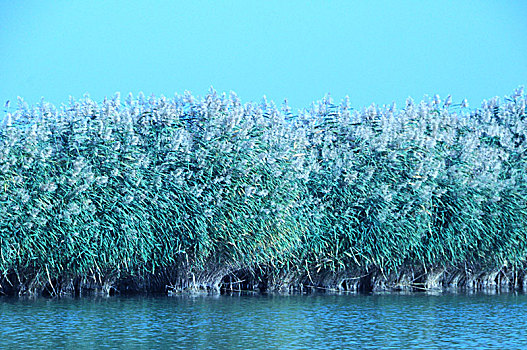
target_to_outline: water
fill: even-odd
[[[419,294],[407,295],[388,294],[384,295],[338,295],[155,297],[124,297],[63,299],[57,300],[0,298],[0,341],[3,349],[27,348],[64,348],[81,349],[104,348],[141,349],[168,348],[205,349],[336,349],[340,348],[471,349],[481,348],[512,349],[527,348],[527,294],[481,295],[451,294],[435,296]]]

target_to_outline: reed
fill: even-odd
[[[118,95],[99,104],[87,97],[79,101],[72,100],[58,108],[44,102],[32,108],[20,99],[17,109],[6,114],[0,128],[0,269],[3,291],[48,290],[52,295],[60,289],[118,285],[119,281],[133,280],[147,289],[167,284],[176,288],[205,287],[216,288],[224,277],[238,270],[275,281],[286,276],[318,276],[353,271],[361,274],[376,269],[387,275],[415,266],[471,269],[490,272],[506,268],[524,271],[527,254],[527,123],[526,98],[521,88],[510,97],[485,101],[476,110],[436,98],[415,104],[410,98],[404,108],[372,106],[354,111],[347,100],[336,106],[328,97],[293,117],[286,105],[280,108],[269,102],[242,104],[237,95],[219,95],[213,90],[199,101],[188,93],[171,99],[129,95],[123,102]]]

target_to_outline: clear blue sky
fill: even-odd
[[[375,103],[382,105],[395,101],[400,107],[408,96],[421,100],[425,94],[452,95],[455,103],[466,97],[474,108],[482,99],[511,94],[514,89],[527,83],[527,1],[293,1],[289,0],[271,1],[95,1],[0,1],[0,103],[22,97],[32,105],[42,98],[60,106],[71,95],[79,99],[86,91],[97,101],[117,91],[171,96],[188,90],[197,95],[204,95],[212,85],[219,92],[235,91],[243,102],[261,101],[263,94],[280,105],[285,97],[294,109],[305,107],[329,93],[337,102],[347,95],[355,108]]]

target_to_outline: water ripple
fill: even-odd
[[[352,295],[262,296],[99,298],[48,300],[43,299],[25,300],[4,298],[0,300],[0,332],[3,348],[13,348],[138,349],[178,348],[195,349],[293,349],[314,348],[327,349],[360,348],[409,349],[413,348],[448,349],[478,349],[527,348],[527,296],[511,294],[497,295],[466,295],[460,294],[433,296],[418,295]]]

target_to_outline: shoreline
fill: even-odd
[[[428,293],[439,294],[455,292],[481,292],[491,294],[506,292],[527,292],[527,271],[503,268],[499,270],[474,272],[463,269],[449,268],[434,268],[425,270],[420,267],[387,274],[375,268],[362,274],[358,271],[327,272],[317,273],[302,271],[270,275],[262,272],[251,273],[249,269],[242,269],[224,274],[216,273],[188,274],[191,278],[183,279],[174,275],[149,275],[142,277],[122,276],[98,276],[69,278],[65,277],[39,281],[35,279],[24,282],[13,280],[14,274],[0,278],[0,296],[55,297],[68,297],[134,295],[144,296],[149,295],[185,295],[208,294],[213,295],[243,293],[258,295],[265,294],[292,295],[296,294],[327,293],[375,294],[392,293]],[[205,280],[203,276],[210,276]]]

